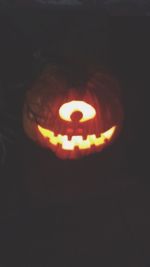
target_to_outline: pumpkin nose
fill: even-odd
[[[79,122],[83,116],[83,113],[80,111],[74,111],[71,115],[71,121],[75,122]]]

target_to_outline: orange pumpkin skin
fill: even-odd
[[[48,66],[42,73],[32,86],[27,92],[23,112],[23,126],[27,136],[40,145],[53,151],[59,158],[66,159],[76,159],[89,154],[100,151],[110,144],[118,135],[121,129],[123,114],[122,109],[122,105],[120,101],[120,92],[118,83],[112,76],[102,72],[97,72],[89,71],[83,81],[76,79],[74,82],[71,76],[70,71],[60,67]]]

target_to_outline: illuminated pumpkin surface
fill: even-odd
[[[74,159],[100,151],[111,143],[117,135],[119,129],[122,116],[121,107],[120,103],[110,85],[105,76],[105,88],[104,85],[104,76],[97,77],[102,81],[103,87],[99,84],[97,84],[97,89],[94,83],[96,81],[87,82],[79,91],[79,88],[67,88],[68,84],[63,81],[59,80],[59,76],[57,76],[57,72],[52,74],[50,68],[49,73],[44,73],[45,81],[42,75],[42,82],[46,84],[46,88],[42,88],[42,84],[36,84],[28,93],[24,108],[24,116],[23,120],[24,124],[24,128],[28,136],[40,145],[51,150],[59,157],[63,159]]]

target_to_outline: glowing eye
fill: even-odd
[[[82,118],[80,118],[79,122],[84,122],[86,121],[94,118],[96,114],[96,111],[94,107],[93,107],[89,104],[83,101],[73,101],[66,103],[61,106],[59,110],[59,114],[62,119],[68,121],[72,121],[71,117],[73,113],[78,112],[82,113]]]

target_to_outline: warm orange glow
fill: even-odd
[[[114,126],[107,131],[103,133],[98,137],[97,138],[95,134],[91,135],[87,135],[87,139],[83,139],[83,137],[79,135],[77,136],[72,136],[71,140],[69,140],[67,135],[64,135],[58,134],[56,137],[53,131],[45,129],[38,125],[38,128],[43,137],[48,138],[49,142],[54,145],[57,146],[55,145],[61,144],[63,150],[74,150],[75,147],[77,147],[81,150],[88,149],[93,145],[94,145],[97,147],[102,145],[106,143],[105,142],[111,139],[115,131],[116,127],[117,126]]]
[[[62,119],[66,121],[71,121],[71,116],[74,112],[78,111],[82,113],[82,119],[81,117],[80,122],[84,122],[86,121],[94,118],[96,114],[96,111],[94,107],[93,107],[89,104],[83,101],[71,101],[67,103],[66,103],[61,106],[59,110],[59,114]]]

